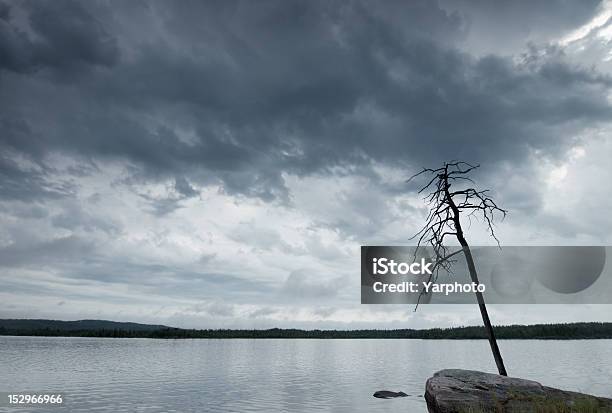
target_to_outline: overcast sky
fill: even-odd
[[[187,327],[419,328],[480,323],[477,306],[423,306],[415,313],[411,306],[360,306],[359,245],[404,245],[423,222],[427,210],[405,179],[424,166],[435,167],[445,160],[459,159],[482,164],[476,178],[511,213],[496,229],[502,245],[611,245],[612,161],[612,4],[595,1],[304,1],[116,1],[0,1],[0,318],[106,319],[158,323]],[[612,306],[490,306],[494,324],[591,320],[612,321]],[[473,245],[492,244],[481,225],[474,223],[467,236]]]

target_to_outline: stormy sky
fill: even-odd
[[[305,328],[402,327],[416,328],[480,323],[476,306],[422,306],[416,313],[411,306],[360,306],[359,245],[407,245],[426,217],[424,203],[405,179],[424,166],[435,167],[447,160],[460,159],[482,165],[475,177],[510,214],[495,230],[502,245],[610,245],[612,157],[612,3],[593,1],[285,1],[20,1],[0,2],[0,318],[91,318],[160,323],[188,327],[301,327]],[[611,306],[490,306],[495,324],[588,320],[612,321]],[[473,223],[467,236],[473,245],[493,244],[481,224]]]

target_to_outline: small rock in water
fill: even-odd
[[[387,399],[391,398],[404,397],[409,396],[405,393],[400,391],[401,392],[396,392],[384,390],[381,391],[376,391],[373,395],[374,397],[379,398]]]

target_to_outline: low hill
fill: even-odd
[[[21,331],[35,331],[50,330],[56,332],[73,332],[86,331],[113,330],[143,332],[148,332],[168,328],[167,326],[161,325],[153,325],[128,322],[119,322],[104,320],[86,320],[68,321],[37,319],[0,319],[0,332],[2,329],[16,332]]]

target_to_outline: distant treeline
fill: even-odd
[[[199,338],[219,339],[224,338],[270,338],[293,339],[297,338],[316,339],[486,339],[483,327],[470,327],[438,328],[421,330],[407,329],[381,330],[327,330],[269,329],[264,330],[208,329],[203,330],[174,328],[165,326],[133,323],[120,323],[102,320],[62,321],[48,320],[0,320],[0,335],[29,336],[97,337],[178,339]],[[568,324],[549,324],[500,326],[495,327],[496,337],[502,339],[612,339],[612,323],[572,323]]]

